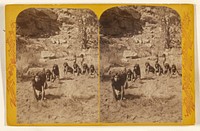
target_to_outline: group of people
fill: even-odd
[[[114,76],[112,76],[111,83],[113,91],[114,97],[117,100],[122,100],[124,97],[124,88],[128,86],[127,82],[129,81],[133,81],[133,82],[138,79],[141,79],[141,71],[140,66],[139,64],[135,64],[132,71],[131,69],[125,70],[119,73],[114,74]],[[145,73],[148,75],[150,73],[158,75],[158,76],[163,75],[170,75],[168,76],[176,75],[176,74],[180,76],[182,75],[178,72],[178,71],[175,64],[170,65],[169,63],[166,63],[166,56],[167,55],[163,54],[164,59],[163,64],[163,68],[159,62],[158,56],[157,54],[156,59],[155,66],[153,66],[148,62],[145,63]]]
[[[32,81],[32,85],[34,92],[35,97],[37,101],[40,100],[44,100],[45,98],[45,90],[47,87],[47,81],[52,81],[53,83],[56,79],[58,80],[60,79],[60,75],[59,68],[57,64],[54,64],[52,68],[52,71],[50,71],[50,69],[45,70],[44,68],[41,72],[36,73],[33,80]],[[86,63],[82,64],[82,68],[75,62],[74,61],[73,67],[69,66],[69,65],[66,61],[63,65],[64,70],[63,71],[64,75],[70,74],[74,74],[75,76],[84,75],[91,75],[89,76],[94,77],[98,74],[97,73],[93,64],[89,66]]]
[[[72,67],[70,66],[69,65],[66,61],[63,65],[64,69],[64,74],[66,74],[70,73],[75,75],[78,76],[81,74],[83,75],[87,75],[89,74],[91,76],[95,76],[93,75],[97,74],[97,70],[96,72],[94,65],[92,63],[89,67],[88,64],[84,63],[83,65],[82,63],[82,68],[76,63],[74,63]]]
[[[165,75],[169,75],[171,76],[176,74],[181,75],[178,71],[175,64],[172,64],[170,67],[170,64],[166,62],[166,56],[167,55],[163,54],[164,59],[163,62],[163,68],[160,63],[159,65],[158,59],[158,55],[155,63],[155,67],[151,66],[149,62],[146,62],[145,65],[146,69],[145,67],[145,71],[147,74],[150,73],[150,72],[159,76],[163,74]]]
[[[122,100],[124,97],[124,89],[128,86],[127,82],[130,81],[136,81],[137,79],[141,79],[141,71],[140,66],[139,64],[135,64],[132,71],[131,69],[125,70],[119,73],[117,73],[112,77],[111,81],[114,97],[117,100]],[[54,82],[57,78],[59,81],[60,76],[58,64],[54,64],[52,70],[53,71],[42,69],[44,70],[40,72],[35,75],[33,80],[32,81],[32,87],[33,87],[36,100],[44,100],[45,98],[45,90],[47,87],[47,81],[51,81]],[[176,74],[181,75],[178,71],[175,64],[170,65],[169,63],[166,63],[166,56],[164,53],[163,58],[164,56],[163,67],[159,64],[158,57],[158,55],[155,64],[155,66],[153,66],[148,62],[145,63],[145,70],[146,74],[152,73],[158,75],[158,76],[163,75],[171,75],[169,76],[176,75]],[[93,65],[88,66],[88,64],[84,63],[81,62],[81,66],[77,65],[76,60],[71,67],[67,62],[63,63],[63,71],[64,75],[67,75],[68,73],[73,74],[76,76],[83,75],[88,75],[93,76],[97,75],[97,73]]]

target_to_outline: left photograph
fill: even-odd
[[[67,123],[94,123],[98,122],[98,20],[94,12],[88,9],[58,8],[30,8],[21,12],[16,19],[16,71],[17,83],[16,87],[17,111],[17,124],[24,124]]]

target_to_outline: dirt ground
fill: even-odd
[[[151,65],[154,65],[155,61],[147,58],[156,54],[163,54],[165,50],[166,33],[160,30],[167,28],[160,22],[163,17],[162,8],[137,7],[127,9],[128,13],[122,8],[117,8],[116,13],[114,9],[111,14],[116,15],[120,9],[122,14],[125,12],[125,16],[110,22],[104,20],[115,28],[105,28],[104,33],[101,37],[100,45],[101,59],[100,63],[101,69],[106,70],[110,65],[123,64],[132,69],[134,64],[140,64],[142,79],[135,82],[129,82],[129,86],[125,91],[125,100],[116,102],[113,97],[110,79],[102,79],[100,89],[98,91],[98,77],[92,78],[88,78],[88,76],[80,76],[76,77],[72,75],[68,76],[63,76],[63,63],[66,62],[72,67],[72,61],[65,60],[65,56],[71,58],[74,54],[79,55],[84,52],[89,55],[87,65],[93,64],[97,69],[98,65],[98,27],[99,25],[96,17],[91,11],[65,10],[54,10],[59,19],[55,22],[54,26],[60,25],[59,32],[55,31],[53,35],[49,32],[50,27],[44,25],[48,22],[53,21],[47,17],[37,19],[36,23],[40,23],[38,28],[31,19],[27,20],[34,25],[33,28],[24,28],[24,34],[19,32],[19,39],[17,42],[17,113],[17,123],[29,124],[56,123],[97,123],[99,116],[102,123],[122,123],[145,122],[181,122],[182,118],[182,80],[181,76],[174,76],[171,78],[167,76],[156,76],[152,74],[145,75],[144,68],[145,62],[148,60]],[[60,71],[60,81],[48,82],[48,87],[46,90],[46,101],[36,102],[31,85],[31,80],[26,80],[22,78],[28,68],[41,68],[52,69],[53,64],[58,64]],[[167,56],[167,61],[170,65],[175,64],[181,73],[181,31],[179,17],[174,11],[166,10],[170,15],[167,17],[173,19],[169,29],[173,28],[170,39],[176,44],[170,45],[173,47]],[[138,58],[130,60],[126,63],[121,61],[125,49],[136,53]],[[41,51],[48,51],[56,56],[52,59],[47,59],[41,56]],[[42,35],[40,27],[45,27],[48,39],[32,31],[39,31]],[[131,12],[135,14],[136,10],[139,17],[141,12],[141,18],[136,20],[135,15],[127,15]],[[27,32],[35,34],[35,37],[25,38]],[[88,51],[82,48],[86,40],[88,41],[85,45],[92,50]],[[108,14],[105,18],[111,18],[112,15]],[[106,35],[110,33],[118,36]],[[100,97],[97,96],[100,91]],[[83,28],[84,25],[87,29]],[[23,16],[21,20],[25,18]],[[102,24],[100,19],[100,25]],[[100,98],[100,104],[98,102]],[[82,21],[81,23],[77,21]],[[100,34],[102,33],[101,29]]]
[[[37,102],[34,98],[33,90],[31,85],[31,81],[24,81],[17,83],[17,122],[19,123],[28,124],[35,123],[33,124],[40,123],[38,124],[45,123],[94,123],[98,121],[98,77],[93,78],[89,78],[89,76],[81,76],[75,77],[74,75],[64,76],[63,71],[62,65],[63,63],[61,59],[56,59],[54,60],[49,60],[45,68],[47,69],[52,67],[53,63],[57,63],[60,68],[61,77],[60,82],[58,81],[53,82],[48,82],[48,89],[46,89],[46,100],[42,102],[42,101]]]
[[[145,71],[144,64],[147,59],[145,58],[140,58],[138,59],[129,61],[130,66],[127,68],[132,67],[132,63],[136,63],[140,64],[142,79],[134,82],[129,82],[129,87],[125,91],[125,100],[116,102],[113,97],[110,79],[105,80],[101,82],[101,86],[100,117],[100,121],[104,123],[130,123],[153,122],[157,123],[162,122],[181,122],[182,118],[182,77],[177,75],[170,78],[169,76],[156,76],[152,74],[145,75]],[[180,60],[180,56],[171,57],[171,62],[177,62],[174,64],[181,66],[181,61],[174,61],[176,59]],[[153,65],[153,60],[149,63]],[[181,67],[177,67],[180,69],[181,70]]]

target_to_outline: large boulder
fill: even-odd
[[[27,76],[33,76],[42,71],[43,71],[43,68],[39,67],[31,67],[33,68],[29,68],[25,74]]]
[[[141,21],[140,23],[141,14],[132,7],[125,7],[127,8],[121,7],[115,7],[107,10],[101,15],[100,19],[100,23],[102,27],[101,30],[101,34],[108,35],[122,35],[128,33],[134,34],[138,34],[138,32],[142,30],[142,26],[140,25]]]
[[[109,75],[112,76],[114,76],[117,72],[117,74],[121,74],[125,72],[126,72],[126,67],[111,67],[108,72]]]
[[[17,23],[17,29],[18,27],[17,34],[19,35],[33,37],[47,37],[54,34],[59,31],[59,25],[57,20],[58,16],[50,9],[40,9],[30,8],[21,12],[18,16],[16,21]]]
[[[56,58],[56,54],[52,52],[48,51],[42,51],[41,54],[41,58],[46,59],[52,59]]]
[[[129,50],[125,50],[123,53],[123,58],[132,58],[130,59],[138,58],[138,54],[136,52]]]

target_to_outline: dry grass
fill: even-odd
[[[125,91],[125,97],[126,99],[120,102],[116,102],[112,94],[112,90],[110,81],[101,81],[101,93],[100,100],[101,98],[100,116],[101,122],[114,123],[130,123],[153,122],[157,122],[155,123],[164,122],[180,122],[182,119],[182,78],[179,76],[175,76],[171,78],[167,76],[161,76],[159,77],[152,74],[146,75],[144,70],[145,66],[146,58],[139,58],[139,60],[134,60],[130,61],[131,65],[127,67],[130,68],[132,67],[130,66],[137,62],[141,68],[142,80],[136,80],[136,82],[129,82],[129,87]],[[170,61],[173,62],[176,60],[176,65],[181,66],[180,54],[179,56],[173,56],[174,59],[169,58]],[[149,61],[151,65],[154,62]]]

